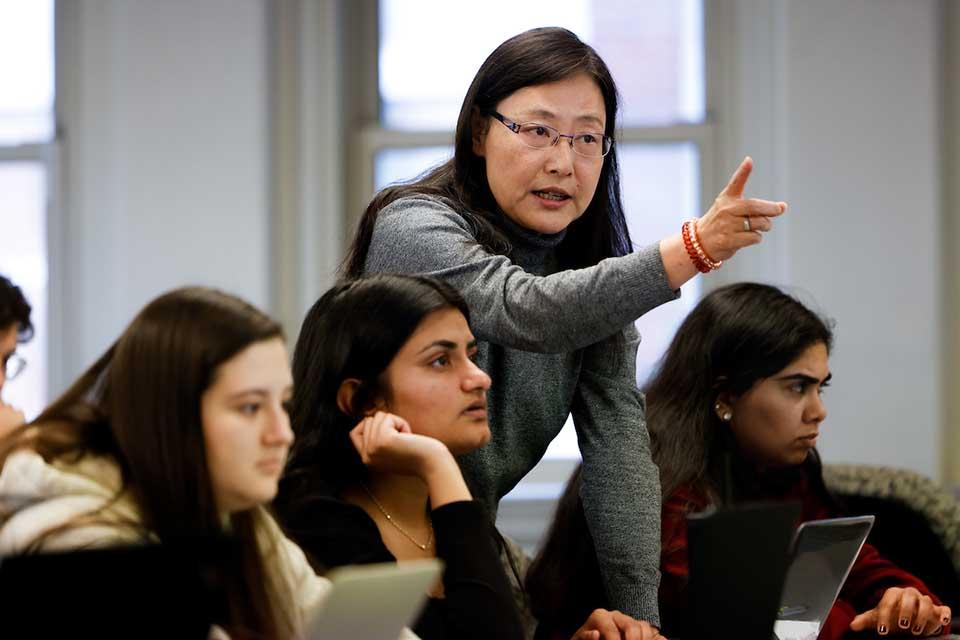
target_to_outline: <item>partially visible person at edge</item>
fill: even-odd
[[[231,535],[239,548],[238,564],[222,567],[227,603],[212,622],[234,638],[287,638],[301,635],[308,614],[323,601],[329,584],[312,571],[302,551],[286,538],[263,506],[274,498],[292,435],[284,404],[292,394],[291,375],[280,325],[238,298],[211,289],[187,288],[164,294],[147,305],[112,346],[70,388],[35,420],[0,440],[0,555],[67,550],[148,542],[194,541]]]
[[[660,493],[656,470],[650,458],[642,397],[635,385],[635,359],[639,338],[632,322],[651,309],[676,298],[681,285],[701,271],[710,271],[744,247],[757,244],[787,204],[742,197],[753,163],[747,157],[703,217],[684,225],[684,231],[634,253],[622,207],[616,145],[618,93],[608,68],[593,49],[564,28],[539,28],[504,41],[482,64],[465,96],[457,124],[453,158],[417,180],[383,190],[368,204],[342,271],[349,276],[381,272],[422,273],[446,280],[462,293],[472,311],[478,344],[477,363],[494,378],[489,397],[492,443],[460,459],[476,498],[495,516],[498,503],[538,461],[572,412],[584,463],[583,499],[607,591],[615,608],[651,624],[643,637],[651,637],[659,623],[657,605]]]
[[[524,633],[512,591],[498,556],[502,540],[482,506],[473,500],[453,455],[473,451],[490,440],[486,396],[491,380],[474,362],[478,348],[468,322],[470,315],[462,298],[451,286],[431,278],[397,275],[377,275],[338,284],[320,298],[305,318],[294,354],[295,395],[290,411],[297,440],[274,506],[285,530],[307,553],[318,570],[343,565],[437,557],[444,561],[445,573],[412,628],[423,640],[522,639]],[[597,640],[600,629],[617,623],[609,612],[593,612],[578,623],[575,640]],[[623,626],[639,631],[639,622]]]
[[[842,508],[826,489],[815,444],[827,413],[821,395],[831,378],[828,359],[833,340],[832,330],[822,319],[793,298],[767,285],[744,283],[720,288],[705,297],[682,324],[645,392],[654,459],[659,467],[663,486],[662,541],[660,603],[665,633],[682,635],[687,614],[687,514],[717,506],[749,501],[801,501],[801,521],[843,516]],[[856,632],[874,630],[879,634],[938,635],[951,620],[951,611],[916,577],[894,565],[868,543],[862,549],[819,636],[821,640],[834,640]],[[579,495],[580,469],[568,485],[542,551],[529,570],[527,580],[533,611],[542,620],[536,638],[563,638],[581,611],[604,604],[603,591]]]
[[[31,309],[20,288],[15,285],[7,278],[0,274],[0,366],[0,419],[0,438],[24,423],[25,417],[22,411],[11,405],[5,403],[2,398],[2,390],[6,383],[21,373],[26,363],[16,352],[17,346],[31,340],[34,332],[30,317]]]

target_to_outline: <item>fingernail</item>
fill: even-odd
[[[943,628],[942,624],[941,626],[938,626],[932,633],[933,636],[939,635],[943,629]]]
[[[948,617],[944,616],[942,619],[943,626],[944,625],[949,625],[951,621],[952,620]]]
[[[910,624],[910,623],[909,619],[905,618],[901,618],[899,621],[899,626],[902,628],[908,628]]]
[[[921,632],[923,627],[922,625],[918,624],[913,627],[913,633],[915,633],[916,634]]]
[[[886,635],[887,633],[887,629],[885,625],[884,624],[880,624],[878,628],[878,634],[882,635]]]

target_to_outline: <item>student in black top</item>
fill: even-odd
[[[459,640],[520,640],[525,634],[498,552],[502,539],[481,506],[473,500],[454,457],[483,446],[490,438],[486,394],[492,381],[475,363],[477,348],[464,299],[449,285],[431,278],[380,274],[338,284],[320,298],[305,318],[293,357],[294,397],[290,409],[296,439],[274,508],[288,535],[303,548],[318,571],[344,565],[438,557],[446,563],[442,582],[431,590],[428,603],[412,628],[424,640],[451,638]],[[607,640],[640,637],[640,623],[618,612],[595,609],[572,640]]]
[[[490,439],[485,396],[491,380],[475,363],[476,342],[467,323],[468,311],[462,299],[449,285],[419,277],[379,276],[338,284],[319,299],[303,322],[293,361],[296,392],[290,410],[297,441],[275,507],[288,534],[303,547],[318,570],[344,565],[438,557],[446,564],[442,582],[431,589],[429,602],[412,628],[424,640],[447,638],[522,639],[522,626],[498,552],[498,536],[487,515],[472,498],[453,455],[475,450]]]

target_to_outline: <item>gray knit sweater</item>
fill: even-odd
[[[647,311],[678,296],[668,285],[657,246],[580,270],[557,271],[556,249],[564,234],[543,236],[506,222],[502,226],[513,244],[510,257],[490,253],[477,243],[466,221],[445,203],[427,196],[402,198],[379,212],[365,266],[366,273],[385,272],[426,274],[446,280],[463,294],[471,311],[471,327],[479,343],[479,364],[494,380],[488,398],[492,442],[459,460],[477,497],[495,515],[499,499],[509,492],[538,461],[572,412],[583,460],[583,502],[611,606],[659,626],[657,600],[659,579],[660,493],[658,472],[651,458],[642,395],[636,387],[635,360],[639,337],[632,322]]]

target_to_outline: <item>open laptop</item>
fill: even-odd
[[[313,640],[397,640],[405,626],[410,626],[419,614],[426,601],[428,591],[441,575],[442,563],[434,558],[409,562],[340,567],[327,574],[332,583],[332,588],[322,608],[308,627],[307,637]]]
[[[779,640],[804,640],[817,637],[874,523],[874,516],[829,519],[805,522],[797,530],[791,548],[791,560],[780,600],[780,607],[774,629]]]
[[[735,637],[741,640],[770,640],[780,604],[780,595],[787,572],[790,545],[800,513],[800,503],[764,503],[746,505],[720,510],[710,510],[688,516],[689,582],[688,590],[690,616],[680,634],[687,640],[696,638]]]

